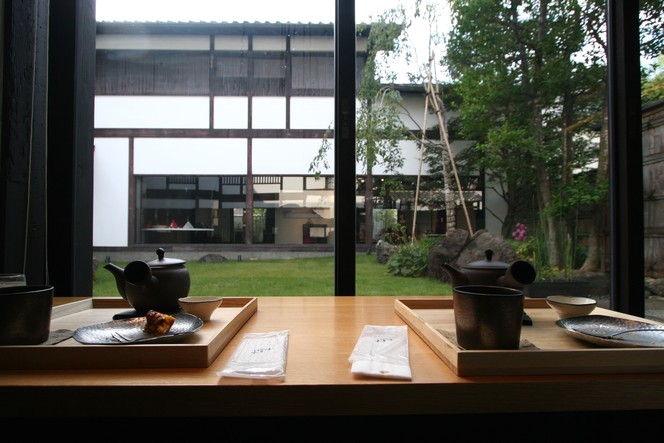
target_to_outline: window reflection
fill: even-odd
[[[174,35],[132,35],[101,27],[97,55],[97,144],[102,147],[110,138],[126,140],[131,165],[130,182],[136,191],[135,214],[129,223],[135,233],[127,233],[127,246],[170,240],[150,236],[156,219],[160,227],[174,220],[178,228],[189,223],[196,229],[212,229],[193,233],[177,243],[285,243],[306,244],[312,241],[312,228],[323,227],[329,245],[334,234],[332,166],[319,177],[313,175],[308,167],[332,124],[334,113],[334,76],[333,27],[316,21],[304,25],[300,19],[275,26],[264,23],[209,26],[203,33],[189,27],[183,34],[171,23]],[[371,241],[380,239],[387,219],[403,220],[414,239],[445,234],[447,227],[442,185],[434,180],[431,168],[418,185],[417,168],[419,154],[416,143],[404,137],[401,147],[408,160],[400,171],[373,170],[370,183],[364,172],[357,175],[355,238],[358,243],[366,242],[368,197],[373,205]],[[465,218],[475,230],[486,228],[509,239],[516,222],[526,221],[533,230],[547,214],[530,191],[540,182],[522,183],[517,192],[497,192],[507,184],[486,176],[488,168],[470,157],[460,179],[463,194],[453,193],[455,203],[465,202],[471,214],[463,218],[460,207],[455,211],[458,227],[463,228]],[[578,268],[589,248],[594,248],[598,272],[608,272],[607,230],[604,216],[599,225],[591,218],[600,212],[585,204],[577,208],[578,221],[569,219],[565,229],[573,233],[559,241],[569,262]],[[586,131],[578,140],[587,147],[582,154],[597,157],[598,133],[602,118],[591,105],[575,116],[564,115],[566,127]],[[418,82],[392,84],[413,114],[402,114],[413,134],[421,129],[408,118],[422,118],[422,90]],[[356,75],[358,86],[367,56],[366,35],[358,37],[358,63]],[[457,154],[469,146],[474,136],[451,129]],[[195,190],[171,187],[170,178],[195,176]],[[584,158],[582,175],[574,168],[574,180],[592,176],[592,159]],[[545,113],[552,123],[545,129],[558,128],[555,102]],[[518,94],[505,93],[514,109],[528,103]],[[177,164],[178,168],[155,169],[156,159]],[[457,105],[452,94],[449,111],[452,124]],[[543,228],[538,234],[543,242],[555,236]],[[478,95],[508,91],[492,86]],[[593,86],[606,81],[600,68]],[[564,143],[554,133],[546,143]],[[357,0],[358,9],[365,11],[369,2]],[[165,195],[159,199],[146,196],[159,190]],[[436,124],[430,111],[429,130],[435,131]],[[532,162],[526,157],[520,158],[526,171]],[[399,187],[385,187],[396,175]],[[374,12],[381,12],[393,5],[381,4]],[[195,162],[182,158],[182,151],[199,161]],[[166,180],[161,190],[151,181]],[[127,119],[128,113],[117,109],[140,111]],[[518,208],[509,208],[518,193]],[[563,186],[556,198],[565,198]],[[197,195],[207,191],[214,195],[203,197]],[[387,61],[384,68],[397,66]],[[167,116],[157,112],[168,108]],[[474,122],[486,122],[480,115]],[[586,126],[576,125],[588,119]]]

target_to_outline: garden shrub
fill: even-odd
[[[390,257],[387,262],[388,272],[394,275],[399,275],[409,277],[418,277],[424,275],[428,269],[428,259],[430,245],[436,241],[432,239],[427,239],[411,243],[406,243],[398,245],[395,251]]]

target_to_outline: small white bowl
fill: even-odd
[[[223,300],[223,297],[213,296],[191,296],[178,299],[178,302],[180,306],[185,312],[196,316],[205,322],[209,321],[212,314],[221,304]]]
[[[561,319],[571,317],[588,315],[594,310],[597,304],[597,301],[593,299],[584,297],[559,295],[554,295],[546,297],[547,304],[556,311]]]

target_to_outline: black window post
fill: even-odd
[[[356,292],[355,284],[356,278],[355,247],[355,221],[356,217],[355,204],[355,168],[355,33],[355,0],[336,0],[335,41],[335,106],[334,157],[335,161],[334,218],[335,229],[334,244],[335,279],[335,296],[354,296]]]
[[[607,4],[608,76],[609,159],[610,188],[611,274],[611,309],[641,317],[645,315],[644,258],[643,173],[640,72],[639,12],[639,2],[630,0],[609,0]]]

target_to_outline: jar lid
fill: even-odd
[[[151,261],[147,263],[151,268],[160,268],[181,266],[184,265],[185,261],[180,259],[172,258],[164,258],[165,252],[164,248],[159,248],[156,252],[158,256],[158,259]]]
[[[493,251],[490,249],[485,250],[486,260],[479,260],[468,264],[462,267],[469,269],[484,269],[499,270],[497,269],[505,270],[509,268],[509,264],[501,261],[492,261]]]

